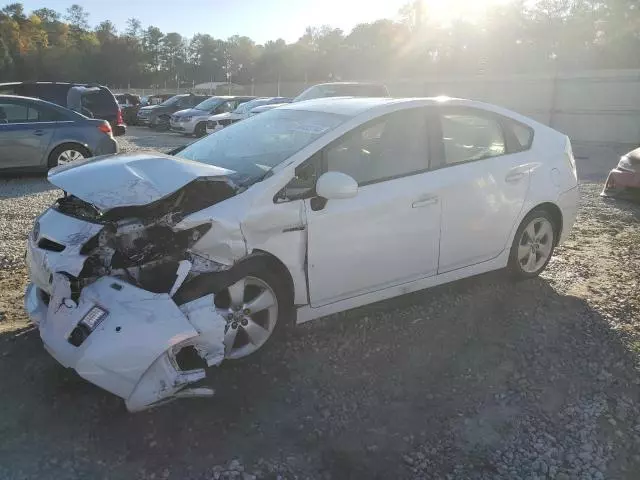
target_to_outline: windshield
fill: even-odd
[[[181,96],[173,96],[160,104],[160,105],[165,106],[170,106],[175,104],[183,97]]]
[[[205,100],[194,107],[193,108],[204,111],[210,111],[212,110],[224,100],[223,100],[219,98],[213,97]]]
[[[237,114],[243,114],[248,112],[255,107],[263,105],[268,103],[270,99],[255,99],[250,101],[249,101],[238,106],[233,112]]]
[[[345,96],[388,96],[384,86],[364,84],[334,84],[332,85],[318,85],[311,87],[303,92],[293,100],[296,102],[319,98]]]
[[[296,102],[314,99],[324,97],[323,91],[322,87],[318,86],[314,86],[309,88],[296,97],[295,97],[293,101]]]
[[[343,122],[347,117],[330,113],[282,109],[268,112],[231,125],[192,144],[176,155],[179,157],[224,168],[235,172],[230,176],[240,185],[249,185],[262,178],[273,168],[291,156]]]

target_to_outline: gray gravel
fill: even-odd
[[[63,371],[44,351],[36,333],[22,329],[26,321],[19,305],[26,280],[22,262],[24,240],[34,218],[60,194],[38,178],[0,179],[0,379],[0,479],[81,479],[86,478],[227,480],[364,478],[467,479],[638,479],[640,462],[640,206],[599,197],[600,184],[583,183],[581,212],[569,241],[558,250],[542,279],[513,284],[496,272],[304,324],[286,335],[280,344],[262,354],[258,363],[226,364],[211,373],[209,383],[218,393],[213,399],[178,402],[136,415],[125,413],[120,400]],[[124,152],[153,147],[166,151],[189,139],[135,128],[120,143]],[[596,161],[590,161],[589,179],[603,176]]]

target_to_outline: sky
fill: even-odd
[[[121,32],[126,28],[126,19],[133,17],[140,19],[144,27],[151,25],[157,26],[165,33],[174,31],[188,37],[198,33],[207,33],[217,38],[227,38],[233,35],[246,35],[258,43],[282,38],[289,43],[297,41],[307,26],[320,26],[326,24],[349,32],[356,24],[370,22],[382,18],[397,18],[398,11],[409,0],[195,0],[74,0],[10,0],[22,2],[27,12],[44,7],[51,8],[62,13],[73,3],[81,4],[89,14],[89,22],[93,26],[107,19],[112,21]],[[7,0],[0,5],[11,3]]]

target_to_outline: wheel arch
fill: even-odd
[[[554,228],[555,226],[557,231],[556,233],[555,244],[557,244],[562,235],[563,227],[563,217],[561,209],[554,203],[550,202],[545,202],[537,205],[530,209],[523,218],[530,214],[533,210],[544,210],[550,214],[554,223]]]
[[[93,156],[93,153],[87,144],[77,140],[67,139],[63,139],[49,145],[46,155],[47,166],[50,166],[51,156],[54,151],[60,147],[67,145],[72,146],[80,146],[89,152],[90,156]]]
[[[286,288],[292,305],[295,297],[295,287],[292,275],[287,267],[278,257],[267,251],[258,249],[254,249],[251,254],[247,259],[252,258],[250,259],[262,262],[266,268],[273,269],[276,273],[278,277],[282,279],[283,283]]]

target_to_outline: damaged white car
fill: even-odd
[[[245,120],[191,144],[175,156],[158,154],[114,155],[52,169],[48,179],[65,194],[38,218],[28,240],[27,259],[31,281],[26,293],[26,310],[38,326],[45,347],[63,366],[75,369],[85,379],[123,398],[129,411],[140,410],[173,398],[213,394],[211,390],[193,384],[205,377],[205,369],[223,361],[243,358],[261,349],[285,324],[305,321],[358,306],[503,267],[524,278],[537,275],[545,268],[557,243],[567,236],[576,216],[578,198],[576,170],[569,140],[558,132],[507,110],[471,101],[451,99],[390,99],[340,98],[294,103]]]

